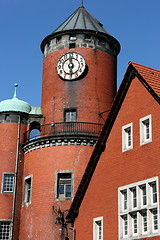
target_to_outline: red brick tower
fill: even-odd
[[[23,139],[23,134],[27,129],[27,122],[29,117],[29,113],[31,109],[30,105],[27,103],[18,99],[16,95],[16,88],[15,88],[15,93],[13,98],[0,102],[0,133],[1,131],[0,140],[0,147],[1,151],[0,156],[0,184],[1,188],[0,197],[0,239],[18,239],[19,231],[20,212],[21,204],[21,185],[23,165],[23,157],[24,155],[20,148],[20,143]],[[19,86],[15,84],[15,87]]]
[[[21,213],[20,240],[31,239],[48,239],[71,239],[69,235],[65,222],[65,217],[90,156],[104,121],[102,117],[102,112],[107,112],[110,108],[116,92],[117,56],[120,50],[120,46],[117,40],[107,33],[102,24],[92,17],[82,5],[58,28],[51,34],[42,41],[41,48],[44,55],[42,97],[43,126],[36,121],[30,121],[30,130],[26,133],[25,142],[23,148],[25,153],[24,170],[24,184],[23,201]],[[35,133],[34,137],[31,133]]]

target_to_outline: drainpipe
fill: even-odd
[[[17,178],[18,164],[19,154],[19,150],[20,134],[20,121],[21,119],[19,114],[18,116],[18,130],[17,145],[16,160],[15,172],[14,181],[14,189],[13,204],[12,216],[11,229],[11,235],[10,239],[13,240],[13,229],[14,225],[15,209],[16,194],[17,186]]]
[[[73,240],[75,240],[75,227],[69,227],[69,230],[70,228],[73,232]]]

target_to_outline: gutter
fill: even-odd
[[[14,179],[14,191],[13,204],[12,215],[11,230],[11,234],[10,239],[13,240],[13,230],[14,226],[15,210],[16,197],[17,185],[17,178],[18,164],[19,154],[19,150],[20,134],[20,124],[21,118],[19,114],[18,116],[18,130],[17,145],[16,160],[15,172]]]

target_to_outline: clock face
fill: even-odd
[[[74,52],[69,52],[60,57],[57,63],[56,69],[59,76],[64,79],[67,80],[72,80],[76,79],[80,76],[81,76],[85,69],[86,64],[84,59],[83,56],[78,53]]]

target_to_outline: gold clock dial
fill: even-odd
[[[67,80],[72,80],[76,79],[80,76],[81,76],[85,69],[86,65],[85,61],[83,57],[83,56],[78,53],[74,52],[68,52],[60,57],[57,63],[56,69],[59,76],[64,79]]]

